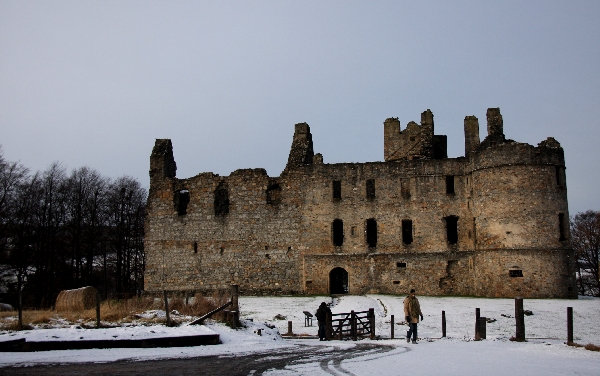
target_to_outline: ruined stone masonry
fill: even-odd
[[[551,137],[536,146],[505,139],[500,109],[491,107],[487,112],[487,137],[480,141],[478,119],[471,115],[464,118],[465,157],[447,158],[447,136],[434,135],[434,116],[430,110],[423,112],[420,124],[409,122],[403,130],[397,117],[384,121],[384,162],[324,164],[322,154],[315,154],[309,124],[296,124],[291,149],[286,167],[279,177],[269,177],[264,169],[240,169],[225,177],[208,172],[186,179],[177,178],[172,142],[167,139],[157,139],[150,158],[150,186],[145,244],[147,258],[145,284],[147,292],[174,290],[188,293],[226,290],[231,283],[238,284],[241,294],[361,294],[370,293],[403,294],[413,287],[422,295],[453,295],[489,297],[576,298],[573,254],[569,237],[567,192],[563,148]]]

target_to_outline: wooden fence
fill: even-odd
[[[340,340],[346,338],[355,339],[368,337],[371,339],[375,339],[375,318],[374,309],[372,308],[367,311],[358,312],[352,311],[349,313],[340,313],[328,315],[327,320],[327,338]]]

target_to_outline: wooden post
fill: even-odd
[[[232,315],[232,320],[236,321],[231,323],[232,328],[236,328],[237,326],[241,325],[239,321],[239,307],[238,303],[239,289],[239,285],[233,283],[230,287],[232,305],[231,306]]]
[[[370,330],[370,339],[373,340],[375,339],[375,319],[374,308],[370,308],[369,311]]]
[[[394,339],[394,315],[391,315],[391,339]]]
[[[486,317],[480,317],[478,320],[478,328],[480,339],[486,339],[486,326],[487,322]]]
[[[442,337],[446,337],[446,319],[445,312],[443,309],[442,314]]]
[[[18,323],[19,329],[23,329],[23,317],[22,310],[23,312],[22,299],[22,290],[20,287],[18,294]]]
[[[101,293],[97,292],[96,297],[96,328],[100,328],[100,294]]]
[[[288,321],[288,333],[287,331],[286,335],[291,336],[293,336],[292,323],[292,321]]]
[[[516,341],[521,341],[519,342],[525,341],[525,328],[524,315],[523,302],[523,298],[517,297],[515,300],[515,311],[516,329],[516,333],[515,337]]]
[[[475,341],[477,341],[481,340],[480,334],[479,331],[479,326],[480,312],[480,308],[476,308],[476,312],[475,329]]]
[[[571,307],[567,307],[567,344],[569,345],[573,343],[573,308]]]
[[[257,334],[260,336],[262,336],[262,329],[260,328],[257,329]]]
[[[168,302],[167,291],[165,290],[163,290],[164,296],[164,301],[166,316],[166,324],[167,326],[171,326],[169,309]]]
[[[238,303],[238,299],[239,287],[237,284],[232,284],[231,287],[231,299],[232,303],[231,310],[234,311],[239,311]]]
[[[356,341],[357,339],[357,328],[356,315],[353,309],[351,312],[351,335],[353,340]]]

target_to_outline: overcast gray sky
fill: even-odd
[[[486,137],[485,116],[487,107],[501,107],[505,137],[535,145],[552,135],[565,149],[571,215],[589,209],[600,210],[598,191],[600,184],[600,1],[132,1],[0,1],[0,141],[7,159],[20,162],[34,171],[45,169],[52,161],[60,161],[69,169],[87,165],[112,178],[129,174],[148,186],[149,156],[156,138],[172,138],[180,179],[208,171],[226,175],[239,168],[266,168],[270,176],[278,176],[285,167],[295,123],[306,122],[310,124],[316,152],[323,153],[325,163],[383,161],[383,120],[399,116],[403,128],[411,120],[419,122],[422,110],[431,109],[435,117],[436,134],[447,134],[449,157],[464,156],[463,118],[469,114],[480,118],[480,138]]]

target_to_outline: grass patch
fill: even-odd
[[[593,344],[588,344],[583,347],[587,350],[593,351],[600,352],[600,346],[597,346]]]
[[[164,310],[164,303],[162,299],[156,299],[152,297],[145,297],[122,300],[108,300],[101,303],[100,310],[100,317],[104,327],[109,323],[124,323],[136,321],[145,324],[166,324],[166,316],[142,317],[141,313],[151,310]],[[44,327],[55,324],[70,325],[77,324],[89,329],[96,326],[96,309],[88,310],[59,312],[48,310],[23,310],[23,317],[24,329],[33,329],[33,325],[40,325]],[[180,315],[193,316],[201,316],[223,305],[229,301],[229,296],[222,296],[218,294],[206,297],[196,293],[196,296],[185,300],[180,297],[174,297],[169,299],[169,311],[177,311]],[[0,312],[0,330],[18,330],[17,312]],[[219,312],[210,318],[219,321],[226,321],[223,313]],[[171,315],[171,326],[178,326],[182,322]]]

